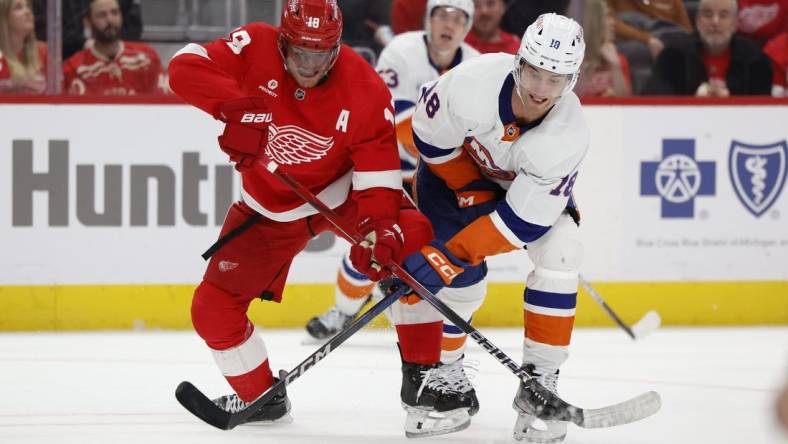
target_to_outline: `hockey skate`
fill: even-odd
[[[437,379],[442,381],[452,390],[463,394],[463,406],[467,407],[470,416],[475,415],[479,410],[479,402],[475,390],[466,373],[466,363],[465,363],[464,355],[454,362],[449,364],[439,363],[435,370]],[[475,372],[478,372],[477,362],[471,365],[471,369]]]
[[[446,378],[449,372],[437,370],[438,364],[423,365],[402,361],[402,381],[401,394],[402,406],[406,410],[405,433],[408,438],[414,438],[441,435],[462,430],[468,427],[471,419],[469,413],[471,402],[470,398],[464,393],[454,389],[457,383]]]
[[[283,423],[288,423],[292,422],[292,418],[289,413],[291,408],[290,402],[285,391],[279,393],[259,410],[253,414],[245,421],[241,424],[253,423],[257,424]],[[235,413],[247,407],[248,403],[242,400],[237,394],[233,394],[222,396],[213,400],[214,404],[226,411],[230,413]]]
[[[358,312],[351,315],[346,314],[339,310],[336,304],[330,308],[323,314],[314,317],[306,324],[306,329],[311,339],[319,341],[326,340],[335,335],[353,321],[358,313],[362,310],[366,304],[366,300],[360,307]]]
[[[518,390],[513,402],[513,408],[518,414],[514,429],[514,436],[515,440],[531,443],[560,443],[565,440],[567,429],[567,422],[547,419],[543,420],[538,418],[543,406],[537,394],[526,388],[524,383],[520,382]],[[525,367],[526,372],[534,376],[539,383],[552,393],[557,393],[557,387],[558,371],[538,373],[533,366],[529,364]]]

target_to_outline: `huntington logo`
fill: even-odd
[[[786,177],[786,163],[788,159],[788,145],[785,140],[769,145],[752,145],[733,140],[729,153],[729,171],[734,190],[742,203],[756,218],[762,216],[775,202],[781,193]]]
[[[696,161],[695,156],[695,139],[664,139],[662,147],[662,161],[641,161],[641,187],[640,194],[644,196],[661,196],[661,218],[694,218],[694,200],[696,196],[713,196],[715,192],[715,161]]]

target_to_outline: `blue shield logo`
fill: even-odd
[[[788,145],[785,140],[771,145],[752,145],[733,140],[731,146],[729,154],[729,170],[733,187],[738,197],[747,209],[756,217],[763,215],[775,202],[781,193],[786,177],[786,164],[788,160]]]

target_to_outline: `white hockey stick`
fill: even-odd
[[[620,318],[604,300],[598,292],[580,274],[579,279],[580,284],[585,290],[605,311],[633,340],[642,339],[652,333],[660,327],[661,323],[661,317],[656,311],[652,310],[648,311],[643,317],[630,327]]]

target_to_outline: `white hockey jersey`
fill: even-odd
[[[418,154],[412,139],[411,119],[416,102],[419,96],[421,86],[438,78],[446,70],[441,70],[433,63],[428,54],[426,31],[414,31],[397,35],[383,50],[377,63],[376,69],[390,90],[394,101],[398,143],[404,179],[409,179],[413,175]],[[481,55],[475,49],[463,42],[459,48],[449,68],[450,69],[464,61]]]
[[[566,207],[581,163],[589,147],[590,132],[577,97],[573,92],[564,94],[541,120],[524,127],[518,126],[512,110],[512,92],[515,85],[513,73],[513,55],[499,53],[483,55],[452,70],[434,82],[423,87],[413,118],[414,139],[422,158],[434,171],[441,170],[443,179],[454,174],[467,176],[468,168],[456,168],[464,158],[470,158],[485,178],[495,181],[507,191],[506,198],[499,203],[495,211],[471,230],[480,242],[489,242],[493,237],[510,245],[498,245],[497,253],[519,248],[543,235],[556,221]],[[447,183],[466,183],[472,179],[453,177]]]

